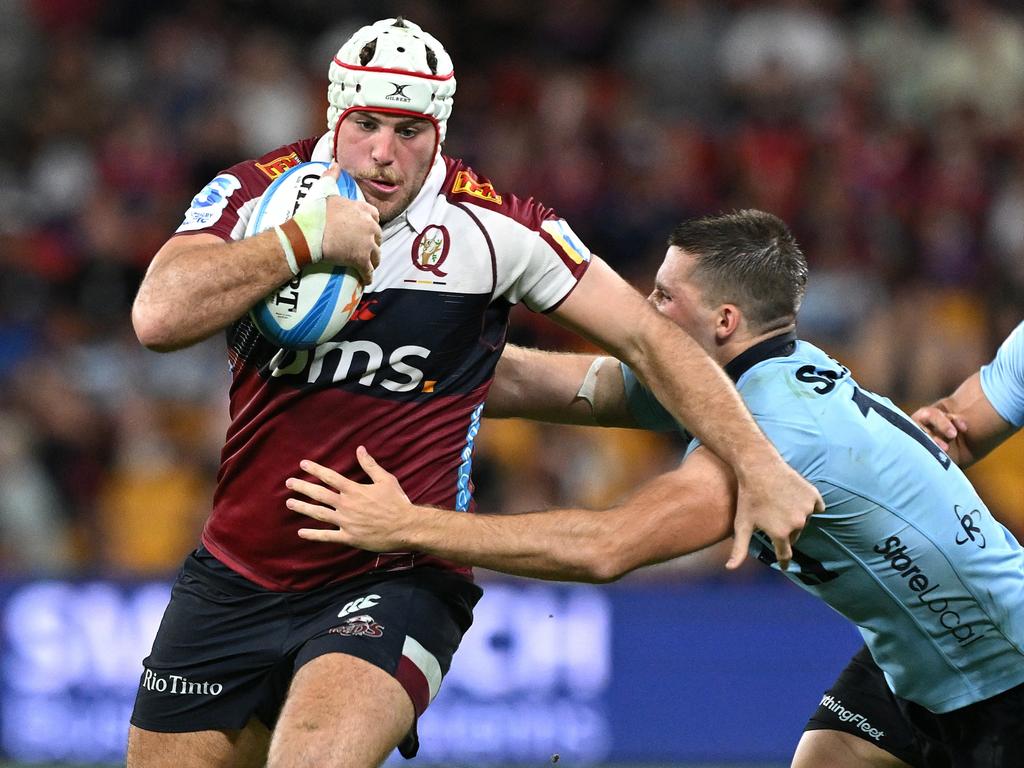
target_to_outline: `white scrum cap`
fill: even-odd
[[[359,30],[340,48],[329,67],[327,126],[337,137],[337,127],[348,111],[361,110],[410,115],[428,118],[437,128],[437,147],[444,141],[447,119],[451,113],[456,85],[451,59],[439,41],[415,24],[399,17],[378,21]]]

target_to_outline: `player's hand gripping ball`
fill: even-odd
[[[298,271],[295,277],[252,307],[249,316],[261,334],[274,344],[287,349],[309,349],[334,337],[345,325],[359,301],[363,287],[355,270],[324,262],[307,264]],[[259,199],[246,227],[245,238],[283,224],[301,212],[304,203],[335,194],[329,179],[319,179],[329,164],[325,162],[306,162],[293,167],[274,180]],[[363,199],[355,181],[342,170],[337,181],[337,194],[350,199]],[[288,258],[295,271],[294,253]],[[322,239],[322,224],[318,234]]]

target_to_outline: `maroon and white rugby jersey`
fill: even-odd
[[[366,480],[354,456],[357,445],[364,444],[380,464],[395,475],[415,503],[472,511],[470,475],[474,442],[493,372],[504,344],[510,307],[521,300],[533,311],[552,311],[573,289],[589,264],[590,254],[560,217],[541,204],[502,193],[458,160],[440,156],[429,173],[423,188],[406,212],[383,228],[382,260],[350,321],[336,337],[310,351],[282,351],[265,340],[246,317],[226,331],[231,369],[230,423],[222,456],[212,513],[203,532],[203,544],[228,566],[263,586],[277,590],[304,590],[374,570],[390,570],[429,565],[470,574],[470,570],[418,552],[381,554],[300,539],[297,530],[317,523],[286,508],[285,478],[300,475],[299,460],[309,458],[362,482]],[[330,137],[297,142],[222,172],[194,200],[177,232],[211,232],[226,240],[240,238],[257,199],[276,176],[302,161],[329,159]]]

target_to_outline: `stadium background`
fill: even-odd
[[[506,191],[536,196],[563,213],[583,240],[647,293],[670,227],[684,217],[745,207],[770,210],[790,222],[812,265],[800,331],[853,369],[860,382],[912,409],[945,393],[983,363],[1020,318],[1024,273],[1024,16],[1015,2],[594,0],[451,2],[0,0],[0,437],[0,759],[111,761],[136,673],[171,578],[207,514],[226,417],[226,367],[220,338],[168,357],[146,352],[134,339],[128,317],[132,297],[151,255],[176,226],[191,197],[221,168],[323,128],[326,64],[342,40],[362,23],[401,12],[442,39],[456,63],[458,90],[446,145]],[[562,765],[650,762],[784,764],[807,714],[857,642],[843,622],[755,564],[726,575],[721,547],[631,576],[617,587],[575,589],[481,576],[493,596],[474,651],[456,659],[449,699],[438,698],[435,760],[446,765],[544,764],[558,752]],[[593,431],[510,422],[485,422],[475,458],[477,498],[483,510],[510,512],[564,503],[605,504],[680,457],[678,440],[626,431]],[[1024,442],[1015,440],[970,473],[992,508],[1019,536],[1024,533]],[[578,350],[580,342],[545,320],[517,310],[511,336],[516,342]]]

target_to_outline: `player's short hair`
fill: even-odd
[[[695,266],[691,278],[696,281],[709,305],[734,304],[742,309],[749,322],[759,333],[794,322],[805,292],[809,268],[803,253],[786,224],[776,216],[759,210],[748,209],[732,213],[699,218],[682,222],[671,233],[668,244],[684,250],[694,258]]]

